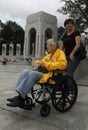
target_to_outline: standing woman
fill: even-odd
[[[64,23],[64,26],[66,30],[66,32],[63,37],[60,45],[60,49],[64,50],[67,58],[68,60],[68,65],[67,70],[69,75],[73,78],[74,78],[74,73],[80,63],[80,61],[77,57],[77,51],[80,46],[81,42],[81,36],[79,32],[80,31],[75,31],[74,28],[74,23],[72,19],[66,19]]]

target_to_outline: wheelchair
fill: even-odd
[[[25,104],[21,108],[30,110],[37,105],[35,104],[37,103],[42,105],[42,106],[40,110],[40,115],[44,117],[49,115],[51,108],[48,102],[50,101],[55,109],[60,112],[62,112],[62,113],[67,111],[72,108],[72,107],[75,103],[77,98],[78,92],[78,90],[77,85],[74,79],[69,76],[68,75],[66,71],[62,72],[54,72],[52,78],[49,78],[46,83],[38,83],[38,85],[35,85],[31,90],[29,94],[25,100]],[[51,84],[50,81],[50,80],[54,80],[55,82],[55,84]]]

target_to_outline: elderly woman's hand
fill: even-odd
[[[40,65],[41,67],[45,67],[45,63],[43,61]]]
[[[33,70],[37,70],[40,64],[38,64],[34,65],[34,66]]]
[[[33,70],[36,70],[40,67],[44,68],[45,67],[45,63],[43,62],[41,63],[39,63],[35,65],[34,66]]]

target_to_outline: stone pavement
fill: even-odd
[[[25,110],[18,108],[11,108],[6,106],[7,101],[5,100],[9,97],[12,97],[17,94],[14,91],[14,86],[21,72],[24,68],[30,68],[30,66],[22,65],[8,65],[4,66],[0,65],[0,130],[88,130],[88,75],[77,81],[78,85],[79,83],[78,87],[79,91],[77,101],[76,103],[71,110],[65,113],[61,113],[57,111],[53,108],[52,104],[50,104],[51,108],[51,111],[48,117],[45,117],[45,118],[40,115],[40,110],[41,106],[39,105],[38,105],[31,111]]]

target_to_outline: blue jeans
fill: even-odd
[[[67,69],[68,75],[72,77],[73,79],[74,77],[74,73],[80,63],[80,60],[76,58],[78,57],[75,56],[73,61],[71,60],[68,61],[68,65]]]
[[[36,71],[29,70],[25,69],[21,74],[19,79],[15,87],[15,91],[17,91],[23,99],[24,98],[26,97],[26,96],[34,85],[38,82],[41,77],[42,77],[43,73]]]

